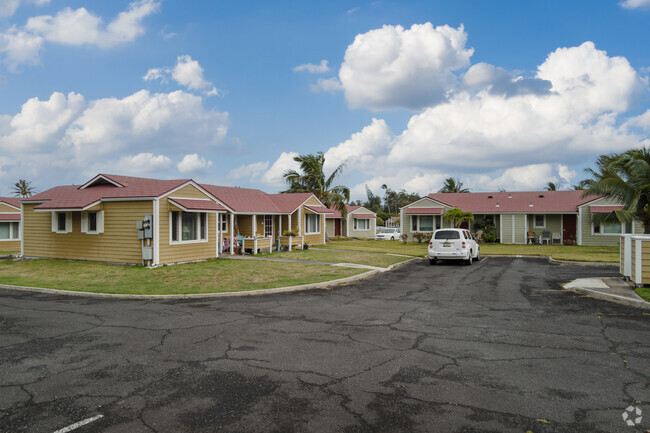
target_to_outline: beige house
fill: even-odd
[[[83,185],[60,186],[48,190],[22,201],[23,235],[20,239],[18,248],[23,256],[90,260],[121,263],[143,264],[153,266],[215,258],[224,253],[231,254],[240,249],[252,253],[277,250],[280,245],[292,248],[301,248],[306,244],[325,244],[325,208],[313,194],[292,194],[270,195],[258,190],[199,184],[190,179],[162,180],[100,174]],[[295,236],[281,236],[285,228],[295,232]]]
[[[327,234],[330,238],[339,236],[365,238],[374,238],[376,233],[376,213],[373,212],[362,206],[354,206],[346,204],[347,214],[344,218],[339,210],[331,208],[326,216],[327,226]]]
[[[473,231],[477,223],[487,218],[493,221],[496,229],[497,242],[509,244],[526,244],[534,241],[561,244],[574,241],[579,245],[619,245],[621,233],[643,233],[643,225],[636,223],[626,225],[614,224],[594,227],[592,220],[592,213],[608,213],[623,207],[599,197],[582,197],[583,191],[530,191],[526,192],[458,193],[439,193],[431,194],[400,209],[401,234],[407,234],[412,241],[415,232],[431,232],[436,229],[450,226],[443,218],[444,213],[452,207],[471,212],[475,218],[474,222],[463,226]]]
[[[8,197],[0,197],[0,253],[16,253],[20,251],[21,225],[20,199]]]

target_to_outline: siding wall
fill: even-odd
[[[528,224],[528,231],[533,231],[537,236],[541,235],[543,231],[547,231],[558,234],[562,236],[562,214],[546,214],[546,222],[545,227],[541,228],[535,226],[534,228],[535,214],[527,214]]]
[[[337,219],[331,218],[327,218],[326,221],[326,232],[327,234],[330,238],[335,236],[335,226]],[[343,232],[341,232],[341,235],[343,235]]]
[[[642,242],[642,279],[641,283],[645,285],[650,284],[650,241],[636,241],[638,242]]]
[[[159,254],[160,264],[165,264],[206,259],[216,257],[216,213],[207,213],[208,226],[207,235],[209,241],[196,243],[170,245],[170,211],[178,209],[169,203],[166,197],[203,199],[208,198],[205,194],[192,185],[188,185],[160,199],[159,210],[159,222],[158,233],[160,237],[159,242],[160,250]]]
[[[309,245],[325,245],[324,234],[326,227],[326,221],[325,214],[320,214],[320,233],[311,235],[305,235],[305,214],[312,214],[314,213],[305,207],[307,205],[317,206],[321,206],[321,204],[316,197],[312,196],[304,203],[302,208],[303,222],[302,221],[303,229],[303,233],[305,242]]]
[[[501,243],[506,244],[513,244],[512,229],[512,214],[503,214],[500,216],[501,222]]]
[[[81,212],[72,212],[72,233],[60,234],[51,232],[51,212],[34,212],[35,204],[24,204],[24,255],[28,257],[40,257],[87,260],[127,263],[141,263],[141,244],[137,237],[136,221],[142,220],[145,214],[153,215],[153,208],[152,201],[128,201],[124,202],[111,202],[103,203],[104,217],[104,233],[95,235],[81,233]]]
[[[349,225],[349,229],[348,236],[351,237],[366,238],[370,238],[374,239],[376,232],[376,218],[370,218],[370,226],[369,230],[354,230],[354,214],[369,214],[374,212],[364,208],[360,208],[348,213],[346,220]]]
[[[450,207],[428,198],[424,198],[418,202],[408,205],[400,210],[400,226],[401,234],[407,234],[409,240],[413,241],[412,221],[411,220],[412,215],[407,215],[405,211],[409,208],[421,208],[440,207],[444,209],[443,214]],[[447,228],[451,225],[443,221],[440,214],[441,222],[441,228]]]
[[[0,252],[20,252],[20,240],[0,240]],[[0,213],[9,213],[16,214],[20,215],[20,211],[12,207],[8,206],[4,204],[0,204]]]
[[[592,216],[589,210],[589,205],[619,205],[620,203],[610,200],[600,199],[581,207],[581,214],[579,217],[580,227],[577,228],[581,233],[581,245],[602,246],[616,246],[620,245],[620,234],[610,235],[596,234],[592,234]],[[633,234],[643,234],[643,225],[638,222],[633,222]]]
[[[0,204],[0,213],[15,213],[20,214],[20,210],[18,210],[5,204]]]

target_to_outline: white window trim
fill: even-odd
[[[321,215],[319,214],[310,214],[306,213],[305,216],[305,230],[304,234],[307,235],[312,235],[321,234]],[[310,215],[316,216],[317,218],[317,225],[318,231],[312,232],[308,232],[309,228],[308,219]]]
[[[221,228],[221,233],[229,233],[228,229],[229,223],[227,216],[221,220],[221,225],[220,230]]]
[[[81,232],[85,234],[92,235],[96,235],[104,233],[104,211],[102,210],[100,211],[85,211],[81,213]],[[89,226],[88,215],[94,212],[96,215],[96,230],[92,231],[89,230]]]
[[[619,233],[605,233],[603,232],[603,228],[604,224],[600,224],[600,233],[596,233],[594,224],[592,221],[591,226],[591,235],[596,236],[619,236],[622,234],[627,234],[623,231],[624,229],[625,224],[621,224],[621,232]],[[634,234],[635,232],[635,223],[634,220],[631,224],[631,232],[628,234]]]
[[[372,230],[371,225],[371,219],[369,218],[354,218],[353,229],[356,231],[370,231]],[[364,220],[368,221],[368,225],[367,223],[368,228],[364,229],[358,229],[358,223],[356,223],[360,220]],[[419,223],[419,218],[418,221]]]
[[[0,223],[8,223],[9,227],[9,238],[7,239],[0,239],[0,242],[4,242],[19,241],[21,240],[20,234],[21,232],[20,221],[0,221]],[[13,226],[14,228],[14,223],[18,223],[18,230],[17,237],[13,238],[14,234]]]
[[[415,218],[417,222],[416,227],[417,225],[417,229],[414,231],[412,229],[412,221],[411,224],[411,232],[423,232],[422,231],[420,223],[420,217],[423,216],[431,216],[433,219],[432,224],[432,228],[431,230],[427,230],[424,232],[432,232],[436,230],[438,219],[437,220],[438,215],[433,214],[429,215],[410,215]],[[442,225],[441,223],[441,227],[442,229]]]
[[[269,237],[273,238],[274,230],[274,219],[272,215],[264,215],[263,224],[264,237]],[[270,217],[271,224],[270,225],[271,235],[269,236],[266,235],[266,221],[267,217]]]
[[[52,213],[52,232],[59,234],[66,234],[72,232],[72,212],[68,211],[64,212],[54,211]],[[65,214],[66,224],[66,230],[58,230],[58,214],[62,214],[61,213]]]
[[[169,213],[169,245],[183,245],[188,244],[209,243],[209,214],[205,212],[190,212],[178,211],[179,215],[178,222],[178,231],[179,241],[172,241],[172,210]],[[182,239],[182,213],[189,213],[197,215],[198,222],[197,227],[197,237],[200,238],[196,240],[192,240],[184,241]],[[206,238],[204,239],[200,239],[201,230],[200,223],[200,213],[205,213],[206,215],[205,222],[206,220],[206,226],[205,230]]]
[[[533,228],[546,228],[546,216],[545,214],[533,214]],[[537,225],[537,221],[536,217],[538,216],[541,215],[543,218],[543,225],[540,225],[542,226]]]

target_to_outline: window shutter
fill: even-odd
[[[67,212],[65,213],[66,217],[66,233],[68,233],[72,232],[72,212]]]
[[[81,232],[83,233],[87,233],[88,231],[88,213],[86,212],[81,212]]]
[[[96,212],[96,217],[97,233],[104,233],[104,212],[103,210]]]
[[[55,211],[51,212],[51,231],[53,232],[57,232],[58,225],[57,218],[57,212],[53,212]]]

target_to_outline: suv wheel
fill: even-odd
[[[472,265],[473,259],[472,255],[472,251],[470,250],[468,258],[466,261],[467,266],[468,265]]]
[[[478,262],[479,260],[480,262],[480,251],[477,251],[477,254],[475,258],[473,259]]]
[[[437,263],[437,259],[433,258],[435,259],[429,259],[430,266],[431,265],[436,265]]]

